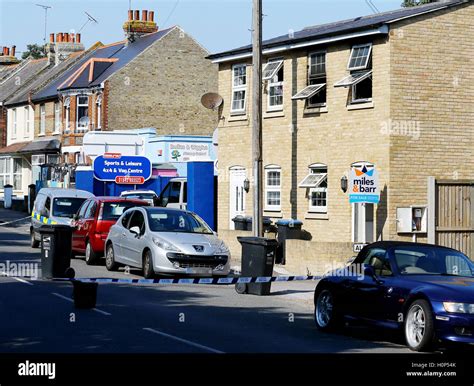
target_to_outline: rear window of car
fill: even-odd
[[[60,217],[72,218],[77,212],[86,199],[87,198],[79,198],[62,197],[58,198],[54,198],[53,203],[53,216]]]
[[[124,202],[107,202],[103,203],[102,212],[101,217],[100,215],[99,220],[115,221],[128,209],[133,207],[146,206],[146,203],[141,204],[132,202],[128,202],[122,201]]]

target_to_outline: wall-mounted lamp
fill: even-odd
[[[250,182],[248,178],[247,177],[244,181],[244,189],[246,193],[248,193],[250,189]]]
[[[341,190],[345,193],[347,192],[348,188],[348,180],[347,176],[344,175],[341,179]]]

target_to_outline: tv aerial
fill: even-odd
[[[47,16],[48,10],[52,8],[53,7],[41,4],[34,4],[37,6],[43,8],[43,9],[45,12],[45,19],[44,36],[44,43],[46,46],[47,28]]]
[[[86,21],[79,30],[78,32],[80,33],[85,27],[88,23],[92,22],[96,24],[98,24],[99,23],[97,19],[96,19],[91,15],[88,12],[84,11],[85,15],[86,13],[87,19]]]
[[[201,98],[201,103],[204,107],[208,109],[215,110],[219,108],[222,104],[223,103],[223,99],[220,95],[216,93],[211,92],[204,94]]]

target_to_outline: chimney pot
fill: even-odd
[[[140,12],[139,10],[135,10],[134,20],[138,20],[139,22],[140,18]]]
[[[56,42],[60,42],[61,35],[59,34],[61,33],[56,33]]]
[[[74,33],[70,33],[70,41],[71,43],[75,43],[75,35]]]
[[[148,21],[153,22],[154,22],[154,11],[149,11],[148,16]]]
[[[3,47],[3,55],[6,56],[7,55],[6,52],[6,48],[8,47]]]
[[[76,35],[76,43],[81,43],[81,35],[82,34],[78,33]]]
[[[142,21],[145,22],[147,21],[148,13],[148,11],[146,10],[142,10]]]
[[[129,21],[133,20],[133,10],[128,10],[128,19]]]
[[[70,34],[69,33],[65,33],[66,37],[66,42],[70,42]]]
[[[10,48],[6,47],[6,56],[10,56]]]
[[[15,56],[16,50],[16,46],[12,46],[11,49],[11,56]]]
[[[54,43],[55,39],[55,35],[56,34],[52,33],[50,35],[50,43]]]

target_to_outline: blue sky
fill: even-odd
[[[52,6],[48,13],[48,34],[54,32],[78,32],[87,19],[84,10],[98,19],[99,24],[87,24],[82,31],[82,40],[87,47],[99,40],[106,44],[123,39],[122,25],[126,18],[130,0],[0,0],[0,46],[17,46],[17,52],[23,51],[28,43],[42,43],[44,35],[44,10],[34,4],[42,4]],[[132,0],[132,9],[146,9],[155,11],[155,19],[161,29],[171,25],[179,25],[194,37],[212,53],[234,48],[250,43],[252,0]],[[264,24],[264,38],[285,34],[290,30],[298,30],[307,26],[371,14],[371,10],[364,0],[263,0]],[[400,7],[401,0],[372,0],[380,11],[392,10]]]

